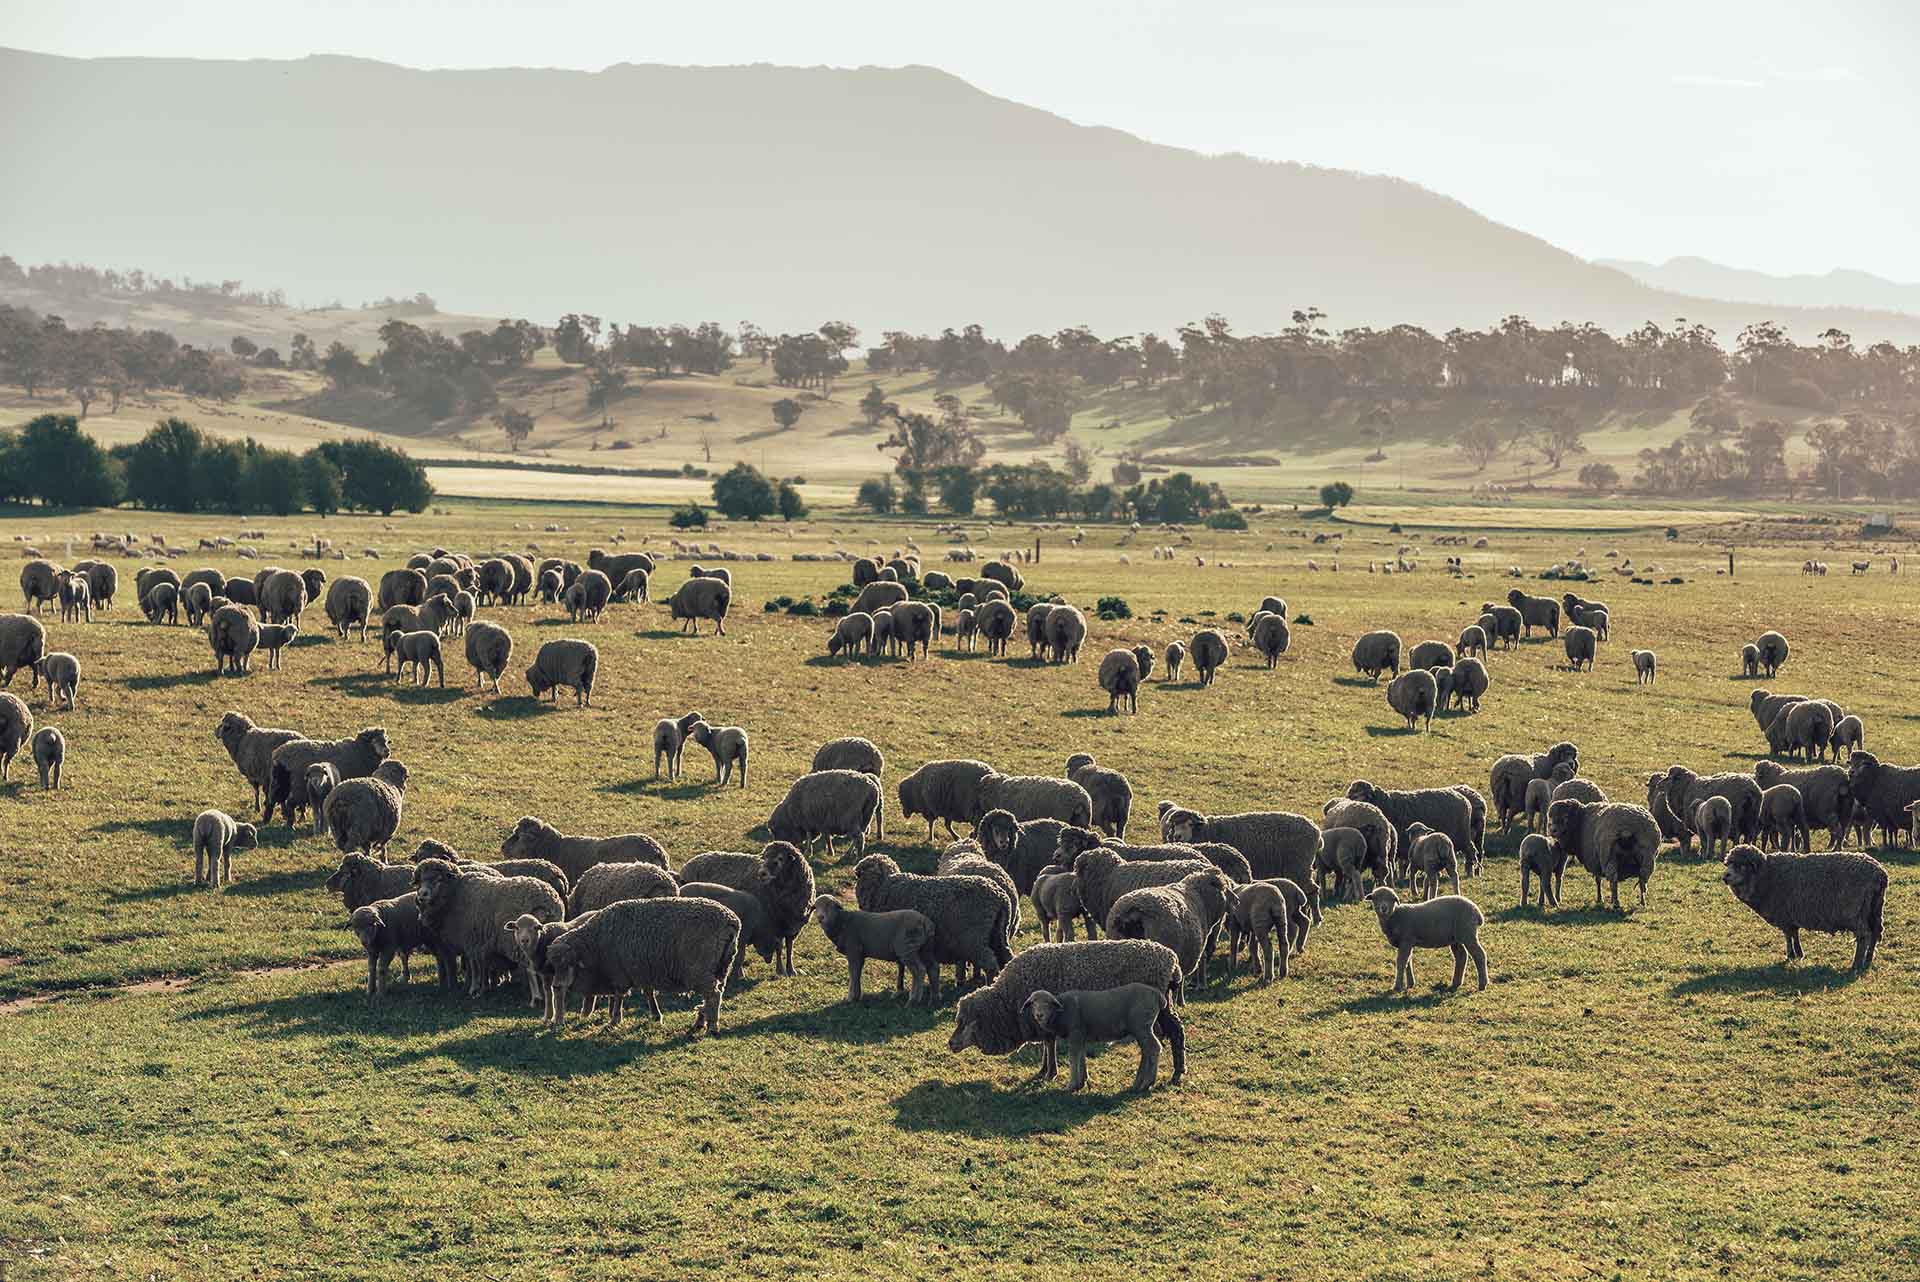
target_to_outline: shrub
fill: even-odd
[[[803,599],[789,605],[786,609],[787,614],[798,617],[814,617],[820,613],[819,609],[811,599]]]
[[[1209,529],[1243,531],[1248,529],[1248,523],[1244,515],[1236,510],[1228,509],[1210,514],[1205,518],[1205,524]]]
[[[1123,598],[1116,596],[1100,597],[1096,604],[1096,614],[1102,619],[1108,621],[1131,618],[1132,612],[1128,604]]]
[[[1332,482],[1319,487],[1319,496],[1321,503],[1330,510],[1349,505],[1354,497],[1353,487],[1345,482]]]
[[[689,501],[686,506],[675,510],[669,518],[670,525],[677,529],[705,528],[708,523],[708,513],[695,501]]]

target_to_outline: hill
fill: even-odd
[[[1920,316],[1920,283],[1895,281],[1857,270],[1835,269],[1823,274],[1776,275],[1727,266],[1698,257],[1682,256],[1657,264],[1629,260],[1597,259],[1598,265],[1614,268],[1653,288],[1776,307],[1885,309]]]
[[[162,245],[174,263],[283,283],[299,298],[367,298],[413,280],[467,312],[549,318],[576,309],[624,320],[746,316],[771,329],[810,329],[828,315],[925,331],[974,321],[1002,334],[1081,324],[1119,334],[1224,312],[1244,331],[1279,329],[1296,306],[1318,305],[1338,324],[1487,325],[1514,311],[1543,324],[1588,320],[1617,331],[1682,315],[1731,334],[1756,317],[1752,308],[1664,293],[1485,218],[1455,200],[1394,178],[1174,149],[993,97],[935,69],[615,66],[598,73],[518,69],[426,72],[338,56],[250,62],[68,58],[0,50],[0,114],[33,122],[0,151],[0,242],[33,257],[141,260]],[[1802,338],[1836,323],[1862,340],[1920,341],[1920,317],[1812,309],[1773,316]],[[108,157],[102,177],[137,199],[74,199],[73,157]]]

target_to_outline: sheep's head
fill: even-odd
[[[1082,827],[1068,826],[1062,828],[1058,836],[1054,863],[1070,866],[1074,865],[1080,856],[1101,846],[1103,837],[1098,832]]]
[[[370,905],[358,908],[351,914],[348,925],[366,949],[371,950],[376,946],[380,930],[384,924],[377,908]]]
[[[409,769],[397,759],[389,758],[381,763],[373,773],[373,778],[389,784],[397,789],[404,791],[409,777]]]
[[[704,714],[694,711],[683,715],[678,719],[677,724],[683,735],[689,733],[692,727],[705,721]]]
[[[1377,805],[1384,799],[1384,792],[1369,781],[1361,779],[1353,781],[1348,790],[1346,796],[1348,800],[1359,801]]]
[[[796,843],[807,840],[808,834],[791,810],[784,799],[771,812],[766,822],[767,833],[772,839],[785,843]]]
[[[385,760],[390,754],[390,746],[386,731],[381,727],[369,727],[361,731],[356,737],[359,744],[377,760]]]
[[[1161,815],[1163,832],[1169,841],[1190,843],[1199,839],[1204,820],[1202,816],[1190,809],[1175,807]]]
[[[423,910],[432,907],[461,876],[456,865],[442,859],[425,859],[416,865],[410,882],[416,891],[418,905]]]
[[[1848,763],[1848,776],[1850,785],[1857,794],[1862,788],[1864,783],[1870,780],[1881,765],[1873,754],[1863,749],[1853,751]]]
[[[1557,848],[1569,849],[1586,820],[1587,803],[1569,798],[1553,802],[1549,807],[1547,821],[1548,833]]]
[[[1138,664],[1140,679],[1144,681],[1150,677],[1152,668],[1152,652],[1146,645],[1136,645],[1132,651]]]
[[[1373,906],[1383,927],[1398,904],[1397,892],[1390,886],[1376,886],[1367,897],[1368,902]]]
[[[1519,589],[1514,589],[1509,591],[1508,598],[1509,605],[1515,608],[1520,608],[1528,599],[1527,595]]]
[[[534,697],[538,698],[544,695],[549,689],[553,688],[553,683],[544,679],[537,664],[527,667],[525,674],[526,680]]]
[[[809,916],[825,930],[831,930],[830,923],[836,921],[845,910],[844,904],[832,894],[821,894],[814,899],[810,907]]]
[[[511,939],[512,945],[520,957],[530,966],[534,965],[536,948],[545,923],[531,914],[521,914],[512,921],[504,924],[501,931]]]
[[[1757,896],[1761,879],[1765,871],[1767,856],[1752,845],[1743,843],[1732,848],[1724,859],[1723,880],[1742,902],[1749,902]]]
[[[367,857],[356,853],[345,856],[338,867],[325,883],[325,888],[330,891],[338,892],[348,889],[361,872],[363,866],[373,862]]]
[[[1416,821],[1408,825],[1406,832],[1407,837],[1410,843],[1416,842],[1422,837],[1434,831],[1430,827],[1422,822]]]
[[[871,903],[881,887],[890,879],[899,875],[898,865],[888,856],[881,854],[864,856],[855,866],[854,879],[857,900],[863,907]]]
[[[1031,993],[1020,1008],[1021,1015],[1040,1031],[1049,1036],[1064,1036],[1064,1007],[1061,1001],[1052,993],[1042,989]]]
[[[433,838],[426,838],[420,842],[410,857],[410,862],[417,864],[427,859],[439,859],[451,864],[458,864],[462,858],[454,848]]]
[[[1018,824],[1012,813],[1004,809],[995,809],[984,815],[976,829],[976,835],[987,855],[997,861],[1003,861],[1011,856],[1018,838]]]
[[[256,825],[250,822],[243,822],[236,825],[235,837],[227,844],[229,849],[242,850],[255,849],[258,845],[258,831]]]
[[[549,835],[557,837],[558,833],[542,820],[532,816],[522,816],[501,845],[500,852],[503,857],[527,857],[533,855],[547,843]]]
[[[773,840],[765,846],[761,854],[761,863],[766,876],[777,888],[788,889],[803,886],[811,888],[813,881],[810,868],[797,846],[786,840]]]

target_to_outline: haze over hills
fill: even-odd
[[[1785,307],[1882,309],[1920,315],[1920,283],[1894,281],[1859,270],[1835,269],[1823,274],[1776,275],[1728,266],[1695,256],[1680,256],[1659,264],[1620,259],[1596,259],[1596,264],[1618,270],[1653,288],[1720,299]]]
[[[0,113],[17,123],[0,152],[0,243],[22,259],[161,263],[187,274],[279,282],[297,300],[361,299],[425,288],[450,311],[543,319],[579,309],[622,321],[751,319],[770,329],[805,329],[836,316],[866,327],[932,330],[975,321],[1006,337],[1082,322],[1104,333],[1162,331],[1217,311],[1243,332],[1279,329],[1296,306],[1319,305],[1334,325],[1486,326],[1515,311],[1541,324],[1591,320],[1616,331],[1682,316],[1712,324],[1727,339],[1753,319],[1775,318],[1804,338],[1836,323],[1860,340],[1920,341],[1920,318],[1887,313],[1758,308],[1664,293],[1485,218],[1456,201],[1397,179],[1238,157],[1205,157],[994,98],[937,69],[615,66],[598,73],[517,69],[425,72],[330,55],[292,61],[82,60],[0,50]]]

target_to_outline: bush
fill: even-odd
[[[787,614],[797,617],[815,617],[821,612],[811,599],[803,599],[790,605],[786,609]]]
[[[850,612],[850,605],[845,599],[829,601],[823,612],[826,617],[833,618],[843,617]]]
[[[1228,510],[1212,513],[1206,517],[1205,524],[1209,529],[1243,531],[1248,529],[1248,523],[1244,515],[1237,510],[1227,509]]]
[[[1319,487],[1319,497],[1322,505],[1331,510],[1349,505],[1354,497],[1353,487],[1345,482],[1332,482]]]
[[[781,596],[769,600],[765,603],[763,609],[764,613],[776,613],[786,609],[793,604],[793,598],[786,596]]]
[[[708,523],[708,513],[695,501],[689,501],[686,506],[675,510],[669,518],[670,525],[676,529],[690,529],[697,528],[704,529]]]
[[[1116,596],[1100,597],[1096,604],[1096,614],[1102,619],[1108,621],[1131,618],[1132,612],[1128,604],[1123,598]]]

